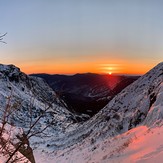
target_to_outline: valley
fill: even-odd
[[[99,111],[116,95],[126,87],[139,78],[139,76],[129,76],[111,75],[104,74],[106,75],[104,75],[88,73],[86,74],[78,74],[70,76],[64,75],[60,75],[38,74],[34,74],[31,76],[35,76],[43,78],[56,93],[67,105],[69,110],[78,114],[82,114],[83,113],[88,115],[91,117],[97,113]]]

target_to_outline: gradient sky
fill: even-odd
[[[0,62],[4,64],[14,64],[22,69],[21,70],[27,73],[57,73],[68,74],[88,72],[95,72],[99,73],[106,72],[133,74],[142,74],[163,60],[163,0],[0,0],[0,30],[1,34],[8,32],[7,36],[4,39],[8,44],[0,44]]]

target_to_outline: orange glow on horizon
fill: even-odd
[[[18,68],[19,66],[21,70],[22,71],[28,74],[37,73],[59,74],[69,74],[84,73],[88,73],[88,72],[92,73],[107,74],[111,75],[114,74],[118,74],[139,75],[143,75],[156,65],[156,63],[150,64],[138,63],[134,62],[132,63],[126,62],[122,62],[114,61],[111,63],[107,64],[103,64],[101,60],[100,62],[102,63],[94,62],[88,62],[70,63],[66,62],[48,63],[37,62],[29,63],[23,64],[25,63],[19,64],[21,63],[15,64]]]

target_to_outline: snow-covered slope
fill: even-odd
[[[33,152],[37,162],[41,163],[46,161],[50,163],[57,162],[62,163],[76,162],[77,159],[79,163],[92,162],[102,162],[106,163],[111,162],[140,162],[155,158],[159,159],[163,159],[161,155],[163,143],[159,144],[162,140],[163,134],[162,130],[163,118],[163,63],[161,63],[122,91],[109,102],[108,105],[97,114],[89,120],[82,124],[72,124],[75,116],[62,106],[62,102],[58,101],[55,94],[41,79],[30,77],[22,73],[16,68],[13,66],[0,66],[1,77],[0,78],[0,96],[2,100],[0,104],[1,110],[5,107],[8,100],[10,99],[12,108],[15,108],[16,114],[12,115],[11,122],[17,126],[25,129],[28,124],[28,119],[31,115],[28,109],[31,103],[31,98],[33,101],[32,109],[33,113],[33,118],[37,117],[39,112],[49,105],[49,102],[53,101],[53,96],[55,100],[50,110],[36,128],[37,129],[41,129],[50,119],[54,118],[55,120],[53,125],[48,129],[46,131],[47,136],[43,138],[39,137],[36,139],[31,139],[33,145],[38,148]],[[156,144],[151,144],[146,141],[142,145],[142,139],[149,140],[153,140]],[[147,151],[142,148],[147,147]],[[19,75],[15,75],[19,72]]]
[[[124,133],[120,135],[110,138],[98,141],[94,143],[90,144],[89,140],[84,142],[85,143],[77,143],[79,144],[73,146],[68,149],[58,151],[54,153],[49,154],[46,158],[42,155],[37,155],[36,153],[36,159],[37,159],[39,163],[44,163],[42,162],[48,161],[48,163],[76,163],[76,159],[78,163],[93,163],[91,162],[98,163],[151,163],[156,162],[161,163],[163,160],[163,127],[156,127],[151,129],[145,126],[139,126]]]
[[[112,136],[125,132],[132,128],[136,127],[138,125],[143,122],[148,125],[153,124],[151,117],[150,120],[146,120],[153,112],[152,108],[157,105],[158,101],[162,96],[160,92],[162,90],[163,76],[163,63],[161,63],[146,74],[140,78],[132,84],[126,88],[108,103],[108,105],[104,108],[97,114],[78,128],[76,131],[69,133],[68,138],[63,137],[63,141],[67,144],[71,145],[88,136],[93,138],[97,140],[98,138]],[[161,116],[161,112],[159,109],[156,114],[153,116],[153,119],[158,120]]]
[[[47,145],[44,141],[44,137],[49,137],[47,138],[58,136],[59,134],[63,135],[68,130],[73,130],[78,125],[73,123],[76,122],[77,115],[75,115],[66,109],[64,102],[59,99],[56,94],[48,85],[43,79],[36,77],[29,76],[20,71],[21,70],[13,65],[4,65],[0,64],[0,124],[5,123],[5,127],[8,123],[16,128],[22,128],[26,134],[29,130],[29,129],[35,122],[41,114],[41,118],[38,121],[30,131],[30,132],[38,137],[36,138],[31,136],[30,141],[32,145],[32,148],[35,148],[42,144]],[[44,126],[48,126],[44,132],[38,133],[46,128]],[[43,111],[48,110],[45,112]]]
[[[60,101],[57,97],[55,93],[41,78],[33,77],[27,75],[20,71],[21,70],[13,65],[2,65],[1,63],[0,68],[0,105],[1,111],[0,113],[1,115],[8,102],[9,103],[12,110],[15,109],[11,119],[12,123],[16,123],[15,125],[20,127],[24,127],[28,121],[28,118],[31,116],[29,111],[31,111],[32,109],[33,118],[37,117],[41,111],[45,110],[46,108],[50,106],[51,108],[51,113],[48,114],[48,118],[52,118],[56,119],[56,125],[59,124],[56,128],[60,128],[61,129],[65,127],[70,123],[73,122],[74,115],[70,112],[63,106],[63,102]]]
[[[104,108],[97,114],[74,131],[67,133],[66,137],[62,137],[62,135],[58,141],[54,139],[49,142],[51,144],[50,151],[53,151],[50,156],[54,162],[75,162],[77,158],[80,158],[78,163],[89,162],[111,162],[112,155],[116,155],[120,151],[120,154],[129,144],[133,144],[129,140],[134,138],[142,129],[142,127],[138,127],[137,129],[132,129],[141,125],[145,126],[149,128],[157,128],[158,130],[152,138],[155,140],[158,133],[162,133],[162,129],[159,130],[158,126],[162,126],[163,122],[163,68],[163,63],[160,63],[145,75],[141,77],[135,82],[126,88],[108,103],[108,105]],[[149,140],[147,136],[145,136],[146,128],[141,134],[141,137]],[[149,153],[158,149],[154,148],[159,148],[158,144],[150,147],[155,149],[153,150],[149,150]],[[57,146],[57,150],[53,147]],[[161,147],[158,151],[162,151]],[[130,154],[132,158],[132,150]],[[114,159],[113,162],[117,162]],[[130,162],[129,158],[127,161]],[[160,140],[162,140],[160,136]]]

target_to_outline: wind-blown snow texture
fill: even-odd
[[[112,160],[111,157],[113,154],[119,156],[118,151],[122,151],[130,145],[130,139],[134,139],[134,134],[130,134],[129,130],[141,125],[146,126],[149,128],[153,128],[162,125],[163,119],[163,67],[163,63],[160,63],[154,68],[135,82],[126,88],[108,103],[108,105],[104,108],[97,114],[74,131],[68,133],[63,138],[62,135],[58,141],[52,140],[48,143],[52,145],[50,147],[50,151],[54,151],[48,156],[55,162],[76,162],[77,157],[79,162],[108,162],[115,161],[115,159]],[[143,136],[141,137],[146,139],[145,132],[139,136]],[[156,147],[152,144],[150,144],[152,149]],[[163,134],[161,128],[159,133],[159,134]],[[153,138],[156,139],[157,132]],[[53,148],[57,146],[57,150],[53,150],[56,148]],[[138,131],[142,129],[138,127]],[[162,151],[161,147],[158,151]],[[136,161],[133,157],[133,162]],[[127,155],[123,157],[126,159]],[[104,152],[106,156],[103,156]],[[101,159],[100,154],[103,158]],[[137,135],[137,130],[135,134]],[[127,161],[132,161],[132,159]],[[122,134],[126,132],[126,134]],[[111,142],[111,146],[109,145]],[[112,150],[112,148],[116,150]]]

